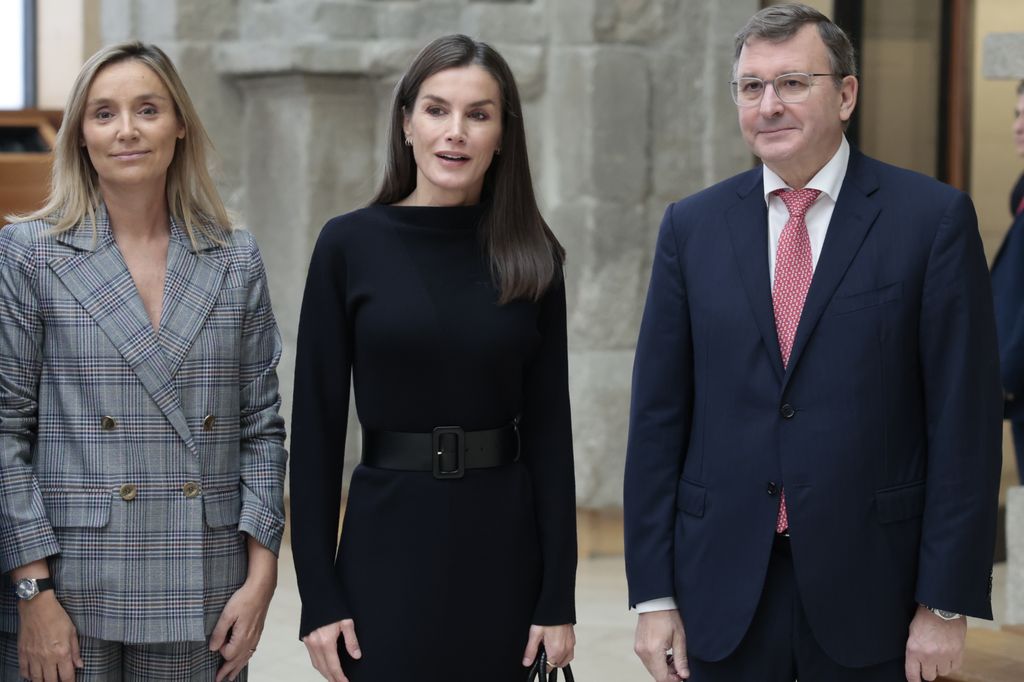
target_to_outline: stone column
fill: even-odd
[[[266,52],[247,57],[246,50],[260,50],[259,46],[237,45],[218,54],[221,73],[240,88],[243,113],[240,122],[241,214],[259,242],[268,271],[275,311],[285,347],[279,371],[283,396],[282,415],[290,415],[298,319],[309,258],[323,224],[332,217],[366,204],[372,197],[378,166],[378,125],[384,115],[375,81],[351,69],[313,66],[330,60],[315,51],[306,51],[297,62],[290,51],[276,54],[283,59],[275,64]],[[346,468],[350,470],[358,460],[359,428],[352,410],[346,447]]]
[[[620,508],[632,360],[649,274],[653,244],[666,204],[743,169],[749,160],[735,124],[735,110],[725,85],[731,74],[731,35],[758,6],[754,0],[723,5],[711,0],[639,3],[578,0],[548,4],[553,34],[549,51],[545,130],[551,142],[543,147],[544,191],[553,228],[567,246],[571,378],[577,458],[578,500],[583,508]]]
[[[285,400],[283,414],[290,414],[291,383],[299,312],[309,257],[322,226],[330,218],[369,201],[376,172],[375,137],[378,112],[370,80],[357,77],[290,74],[238,78],[243,100],[241,166],[242,199],[239,203],[246,227],[256,236],[270,275],[271,291],[285,349],[280,369]]]

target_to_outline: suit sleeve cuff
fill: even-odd
[[[264,506],[254,503],[249,503],[242,506],[238,527],[240,532],[246,533],[254,538],[258,543],[271,551],[275,556],[279,554],[284,528],[284,518],[274,513]]]
[[[675,610],[678,608],[674,598],[670,597],[658,598],[637,603],[634,608],[640,614],[658,611]]]

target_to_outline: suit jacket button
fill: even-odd
[[[767,485],[767,494],[770,496],[775,496],[778,490],[777,485],[773,482],[769,482]]]
[[[185,483],[182,487],[183,493],[186,498],[193,498],[197,497],[201,493],[201,489],[199,484],[191,481]]]
[[[109,416],[102,416],[100,424],[101,430],[106,431],[110,431],[115,430],[117,426],[117,422],[113,417]]]
[[[215,415],[209,414],[204,418],[202,423],[202,427],[204,431],[213,431],[216,421]]]
[[[118,492],[121,499],[125,501],[133,501],[137,496],[137,485],[126,483],[121,485]]]
[[[790,404],[786,403],[780,408],[780,412],[781,416],[785,419],[790,419],[794,417],[796,413],[796,411]]]

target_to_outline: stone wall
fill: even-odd
[[[366,204],[376,182],[391,88],[417,51],[433,37],[459,31],[493,43],[510,62],[523,94],[533,172],[545,216],[568,251],[570,361],[579,505],[592,509],[620,506],[631,362],[657,228],[667,203],[750,166],[751,160],[738,134],[734,109],[725,84],[731,75],[732,35],[761,4],[752,0],[382,0],[100,0],[104,42],[133,38],[159,43],[175,59],[220,153],[223,194],[262,245],[286,350],[281,374],[288,414],[298,308],[309,254],[320,228],[328,218]]]
[[[992,33],[985,37],[983,48],[983,73],[986,78],[1019,80],[1024,77],[1024,33]]]

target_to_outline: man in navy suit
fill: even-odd
[[[1010,210],[1013,222],[993,262],[991,273],[996,315],[1005,403],[1005,417],[1011,421],[1018,473],[1024,483],[1024,175],[1023,173],[1010,194]],[[1024,80],[1017,85],[1017,101],[1012,129],[1016,149],[1019,155],[1024,156]]]
[[[851,148],[843,135],[859,94],[853,51],[845,34],[822,14],[801,4],[764,8],[737,34],[732,91],[744,140],[764,164],[669,206],[661,227],[636,355],[625,483],[626,563],[631,605],[638,607],[636,650],[654,680],[710,682],[855,682],[933,680],[960,664],[968,615],[991,619],[990,590],[1000,461],[1001,395],[991,291],[973,206],[966,194],[924,176],[881,163]]]

